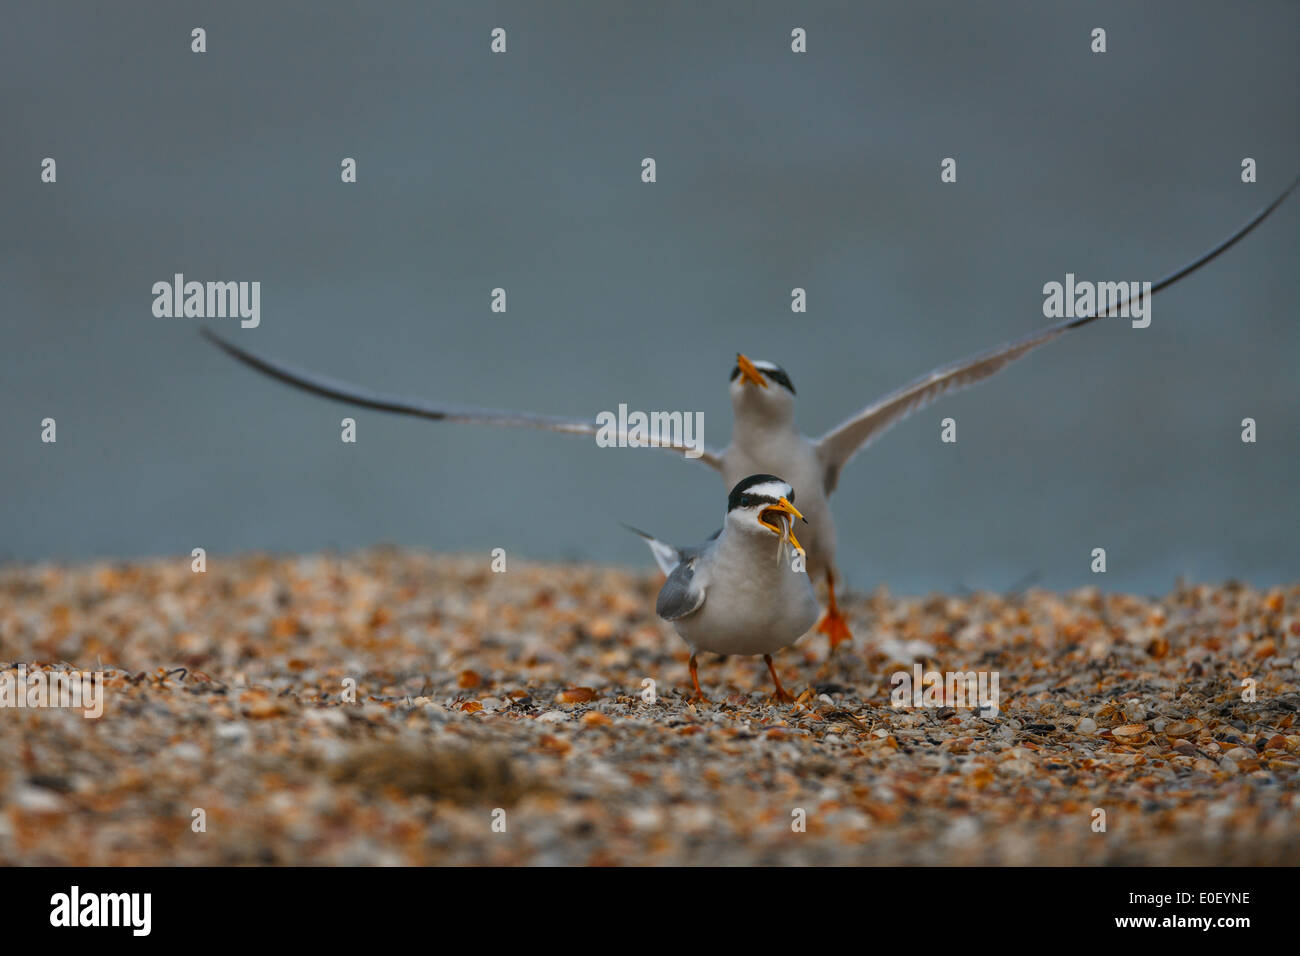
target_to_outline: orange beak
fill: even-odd
[[[768,514],[774,512],[784,513],[807,523],[804,517],[785,497],[781,497],[777,505],[771,506],[763,510],[759,517],[759,521],[779,536],[785,533],[784,527],[771,524],[765,519]],[[789,536],[792,545],[799,551],[805,551],[794,534],[792,520],[790,525]]]
[[[749,382],[764,388],[768,387],[768,384],[759,371],[747,357],[742,354],[737,354],[737,365],[741,372],[741,377],[742,383]]]

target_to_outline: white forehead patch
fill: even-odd
[[[789,497],[791,490],[791,486],[784,482],[776,481],[767,481],[745,489],[743,494],[765,496],[774,499],[782,497]]]
[[[779,369],[779,366],[772,362],[767,360],[757,360],[752,362],[753,366],[762,371],[774,371]]]

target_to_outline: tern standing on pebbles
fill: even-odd
[[[731,490],[724,527],[703,545],[678,549],[635,529],[630,529],[645,539],[667,579],[657,598],[656,613],[671,623],[691,649],[689,665],[695,699],[705,699],[698,680],[697,653],[703,650],[725,655],[763,655],[781,703],[794,700],[782,686],[770,655],[800,638],[817,621],[819,606],[803,562],[803,550],[794,533],[794,519],[806,520],[793,504],[795,490],[785,480],[769,474],[756,474],[742,480]]]
[[[829,636],[831,650],[852,636],[835,600],[835,530],[827,499],[837,486],[841,470],[859,451],[892,426],[942,395],[987,379],[1012,362],[1069,331],[1090,323],[1108,313],[1098,312],[1061,321],[1004,344],[932,370],[880,398],[817,439],[804,437],[794,421],[794,385],[778,365],[739,356],[731,375],[730,393],[734,412],[733,439],[724,452],[704,449],[698,460],[719,471],[728,485],[756,472],[778,472],[803,489],[813,522],[808,529],[808,574],[826,579],[829,595],[827,611],[817,630]],[[204,329],[202,333],[231,355],[263,373],[319,395],[365,407],[438,420],[506,426],[531,427],[572,434],[598,436],[603,428],[595,419],[573,419],[539,414],[463,407],[386,394],[332,380],[253,353]],[[1249,234],[1300,184],[1299,178],[1243,227],[1197,259],[1151,285],[1151,296],[1205,265]],[[658,446],[681,452],[686,447],[659,441]]]

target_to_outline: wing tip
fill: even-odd
[[[648,541],[656,540],[649,534],[631,525],[621,521],[617,522],[627,530]]]
[[[215,332],[207,326],[201,326],[197,329],[199,335],[227,353],[233,356],[242,358],[247,354],[241,348]]]

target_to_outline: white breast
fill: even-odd
[[[694,614],[673,623],[679,633],[693,649],[723,654],[752,655],[772,653],[793,643],[813,626],[820,613],[808,573],[792,570],[789,558],[777,563],[777,536],[723,533],[717,548],[697,563],[697,579],[707,594],[702,608]]]
[[[823,486],[824,480],[822,465],[811,442],[794,430],[765,431],[755,439],[745,435],[736,435],[723,456],[723,478],[728,489],[750,475],[764,473],[782,477],[796,490],[795,504],[809,523],[796,525],[796,534],[808,553],[808,573],[816,578],[824,574],[827,568],[833,568],[836,545],[834,522]]]

